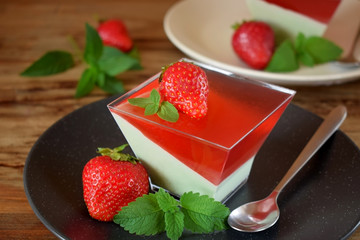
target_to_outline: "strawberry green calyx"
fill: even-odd
[[[122,153],[122,152],[128,145],[129,144],[124,144],[120,146],[113,149],[109,148],[98,148],[97,153],[99,153],[103,156],[109,156],[112,160],[117,161],[127,161],[132,163],[135,164],[140,160],[131,155],[126,153]]]
[[[162,81],[164,72],[172,65],[174,64],[172,63],[167,65],[166,65],[161,68],[161,73],[159,77],[159,83]]]
[[[241,25],[242,23],[237,22],[232,25],[231,24],[231,28],[234,30],[237,30]]]
[[[248,20],[243,20],[240,22],[236,22],[231,25],[231,27],[233,30],[237,30],[240,26],[248,22],[251,22]]]
[[[161,82],[163,78],[163,74],[165,73],[167,69],[176,63],[177,62],[173,62],[171,63],[161,67],[161,73],[158,80],[160,84],[160,82]],[[189,63],[194,64],[194,63],[183,60],[179,61],[180,62],[185,62]],[[241,25],[240,23],[239,26]]]

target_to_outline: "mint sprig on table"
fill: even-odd
[[[158,91],[154,89],[150,92],[150,97],[146,98],[132,98],[128,99],[128,102],[133,105],[138,107],[145,108],[144,115],[148,116],[149,115],[157,114],[161,119],[171,122],[175,122],[178,120],[179,116],[178,110],[176,109],[174,105],[173,105],[167,101],[161,101],[161,97]]]
[[[115,76],[129,70],[137,70],[142,69],[140,62],[139,54],[137,49],[135,46],[129,53],[125,53],[113,47],[104,46],[100,37],[96,30],[88,24],[86,24],[86,43],[84,51],[81,56],[87,65],[87,67],[82,74],[77,85],[75,96],[77,98],[83,97],[91,92],[96,85],[106,92],[111,94],[124,93],[125,91],[122,83]],[[30,77],[36,77],[47,76],[61,73],[75,66],[74,56],[68,52],[55,50],[46,53],[21,73],[21,76]]]
[[[195,233],[209,233],[226,229],[228,228],[226,220],[231,211],[226,206],[205,195],[201,195],[198,193],[189,192],[182,195],[179,202],[175,200],[172,196],[163,189],[160,189],[156,194],[151,193],[138,198],[120,211],[114,218],[114,222],[122,226],[125,230],[138,235],[144,235],[148,236],[166,232],[168,238],[173,239],[180,238],[185,228]]]
[[[314,65],[336,60],[341,56],[342,49],[332,42],[324,38],[316,36],[306,37],[303,33],[299,33],[296,38],[294,43],[287,39],[282,42],[276,49],[270,61],[265,70],[271,72],[287,72],[294,71],[298,69],[301,63],[306,66],[313,67]]]

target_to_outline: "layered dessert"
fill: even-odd
[[[294,0],[290,1],[284,0],[246,0],[247,5],[250,12],[254,19],[266,22],[271,25],[279,38],[295,38],[298,33],[301,32],[308,36],[322,36],[326,28],[327,24],[330,20],[339,4],[341,0],[323,0],[319,1],[307,0]]]
[[[242,78],[220,70],[194,62],[204,70],[208,78],[209,90],[206,116],[199,119],[195,119],[183,113],[179,112],[179,119],[175,122],[168,122],[155,115],[144,116],[144,109],[129,104],[128,99],[149,97],[151,90],[159,88],[159,73],[149,79],[139,86],[108,105],[110,111],[136,156],[142,161],[154,183],[178,195],[191,191],[208,195],[219,201],[224,201],[247,180],[256,154],[263,143],[294,96],[295,92],[281,87]]]

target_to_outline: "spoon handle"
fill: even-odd
[[[344,106],[338,106],[330,112],[326,118],[323,121],[320,126],[311,138],[300,154],[294,162],[286,174],[275,188],[274,191],[280,193],[287,184],[298,172],[309,160],[317,151],[329,138],[340,126],[346,117],[347,111]]]

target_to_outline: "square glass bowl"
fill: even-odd
[[[262,82],[247,79],[219,69],[187,59],[182,59],[191,62],[201,67],[207,75],[209,84],[208,111],[204,118],[197,120],[179,112],[180,116],[178,121],[173,123],[162,120],[157,115],[145,116],[144,109],[129,104],[127,99],[137,97],[148,97],[152,89],[158,89],[160,72],[107,106],[136,156],[140,159],[146,168],[153,183],[164,188],[177,195],[190,191],[208,195],[216,200],[223,202],[245,183],[248,177],[256,154],[295,94],[295,91]]]

